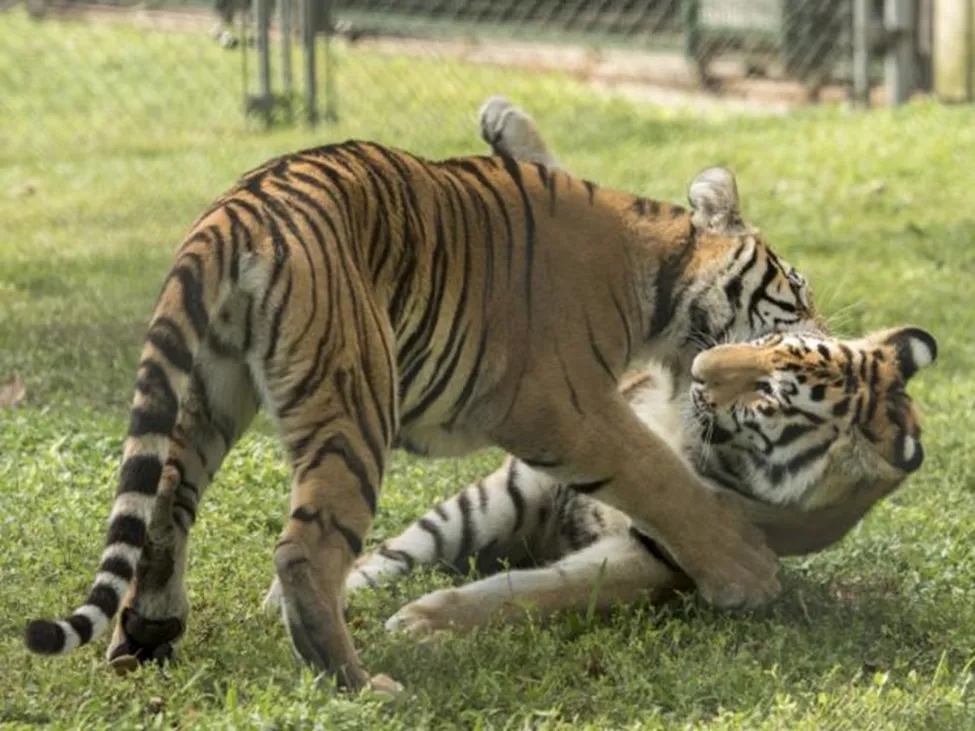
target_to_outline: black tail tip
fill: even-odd
[[[25,643],[28,648],[35,653],[51,655],[60,653],[64,648],[66,640],[64,630],[58,623],[45,620],[36,620],[28,623],[25,630]]]

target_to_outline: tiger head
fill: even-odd
[[[776,331],[825,329],[814,307],[810,288],[803,276],[774,253],[759,231],[742,220],[735,176],[726,168],[712,167],[697,174],[687,191],[691,209],[627,195],[619,198],[634,232],[656,260],[655,273],[648,272],[647,290],[642,294],[645,312],[649,313],[647,344],[662,336],[679,344],[681,362],[669,364],[686,373],[685,360],[714,343],[747,341]],[[564,169],[547,144],[534,118],[502,95],[487,99],[478,112],[481,137],[495,154],[557,170]],[[670,358],[651,351],[645,356],[658,360]]]
[[[856,340],[839,340],[818,334],[778,333],[748,343],[717,346],[700,354],[693,360],[690,405],[693,418],[701,427],[705,446],[701,451],[702,471],[722,484],[746,491],[761,502],[813,510],[852,499],[856,490],[883,482],[892,489],[921,465],[924,456],[917,410],[905,388],[918,370],[933,363],[937,356],[937,341],[927,332],[914,326],[878,331]]]
[[[759,230],[744,221],[740,211],[736,180],[726,168],[714,167],[703,171],[692,181],[688,193],[691,209],[689,216],[689,248],[685,291],[681,293],[679,306],[685,306],[690,338],[705,346],[729,342],[745,342],[771,333],[792,331],[825,332],[825,326],[814,305],[812,291],[804,276],[774,252]]]

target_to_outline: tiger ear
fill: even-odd
[[[878,339],[882,344],[893,348],[896,353],[899,369],[904,380],[907,381],[913,377],[917,371],[932,364],[936,361],[938,352],[937,342],[933,336],[925,330],[915,327],[904,327],[882,332]]]
[[[698,174],[691,183],[688,192],[688,198],[694,213],[692,219],[692,223],[696,229],[711,231],[720,234],[729,235],[745,232],[746,228],[741,218],[739,206],[739,199],[735,177],[728,169],[721,167],[711,167]]]

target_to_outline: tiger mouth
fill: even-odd
[[[690,386],[690,400],[692,415],[696,422],[700,425],[705,427],[713,423],[715,416],[715,405],[708,400],[707,395],[707,388],[703,383],[695,382]]]

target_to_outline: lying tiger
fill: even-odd
[[[668,550],[705,598],[721,606],[758,605],[778,592],[777,558],[761,534],[726,496],[713,492],[671,447],[637,418],[617,389],[622,374],[653,359],[685,372],[702,348],[714,342],[748,340],[774,332],[815,328],[819,321],[806,280],[741,219],[734,177],[721,167],[707,170],[691,181],[688,209],[595,185],[561,171],[497,156],[430,161],[373,143],[352,141],[284,155],[248,173],[198,217],[178,252],[150,320],[139,366],[117,488],[101,558],[87,600],[65,619],[28,622],[24,642],[34,652],[59,656],[92,641],[117,621],[107,657],[118,670],[170,657],[190,614],[184,578],[188,543],[200,501],[224,459],[261,407],[269,410],[292,466],[291,510],[273,554],[290,641],[302,660],[349,688],[393,686],[387,677],[372,678],[360,663],[342,612],[343,584],[373,520],[391,452],[396,447],[431,456],[456,456],[493,444],[623,512]]]
[[[654,363],[625,379],[620,391],[640,419],[684,457],[718,491],[735,498],[781,556],[817,551],[842,538],[877,502],[897,488],[924,460],[916,408],[904,389],[911,376],[936,360],[935,338],[921,329],[909,327],[881,331],[846,342],[818,333],[775,334],[749,343],[716,346],[696,356],[691,367],[692,380]],[[348,594],[394,579],[422,565],[441,565],[463,573],[474,559],[479,571],[492,573],[503,565],[543,567],[502,573],[459,588],[433,592],[401,608],[386,625],[419,633],[438,629],[474,627],[496,617],[518,618],[529,605],[545,615],[564,609],[586,609],[595,596],[598,609],[647,597],[657,599],[694,586],[673,558],[624,514],[512,456],[497,471],[434,508],[399,535],[359,560],[345,583]],[[481,108],[481,134],[495,151],[557,168],[557,164],[529,115],[497,97]],[[265,601],[267,607],[277,606],[281,594],[275,583]]]
[[[717,489],[735,495],[781,556],[818,551],[843,537],[879,500],[893,492],[924,460],[916,407],[904,389],[910,377],[936,359],[936,344],[930,334],[915,327],[878,331],[858,340],[844,341],[813,335],[775,335],[745,344],[717,346],[699,355],[692,365],[696,380],[688,388],[664,368],[652,365],[628,378],[620,389],[640,419],[678,450]],[[517,620],[528,606],[545,616],[560,610],[587,610],[594,598],[597,609],[644,599],[657,600],[694,585],[669,555],[650,537],[634,529],[627,515],[585,495],[514,458],[509,458],[500,469],[450,498],[358,562],[346,581],[347,595],[396,579],[423,565],[442,566],[464,573],[474,560],[477,571],[495,575],[457,588],[433,592],[399,609],[386,626],[421,633],[442,629],[468,629],[498,618]],[[275,606],[279,594],[273,586],[265,604]],[[816,528],[812,533],[800,518],[806,516]],[[504,565],[521,569],[495,574]]]

